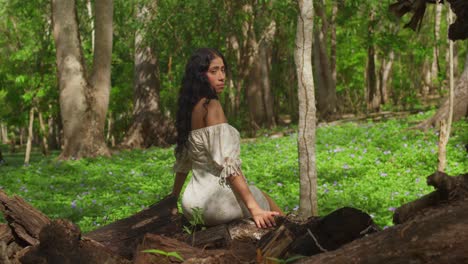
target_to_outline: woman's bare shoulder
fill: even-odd
[[[210,99],[202,98],[195,106],[192,114],[195,119],[204,119],[205,126],[210,126],[222,123],[226,123],[227,121],[224,114],[221,103],[216,99]]]

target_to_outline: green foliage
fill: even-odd
[[[204,230],[205,229],[204,224],[202,208],[196,207],[194,208],[192,208],[192,219],[189,220],[189,222],[190,226],[183,226],[184,231],[189,234],[194,234],[196,228],[202,226],[202,230]]]
[[[179,253],[174,251],[172,252],[167,252],[163,250],[155,249],[147,249],[149,250],[144,250],[141,252],[157,254],[162,255],[168,257],[173,257],[177,259],[177,260],[184,261],[184,259]]]
[[[379,123],[368,122],[358,123],[347,123],[337,126],[322,126],[318,128],[316,152],[317,159],[319,212],[321,216],[341,207],[350,206],[363,210],[372,215],[379,226],[390,226],[394,208],[428,193],[433,189],[425,184],[425,178],[437,169],[437,135],[433,130],[426,133],[408,129],[410,125],[429,116],[433,113],[421,113],[404,120],[391,120]],[[117,153],[111,158],[83,159],[78,161],[60,162],[55,161],[55,156],[45,159],[36,152],[32,155],[30,167],[23,167],[23,153],[9,154],[7,145],[2,147],[7,164],[0,166],[1,188],[9,194],[18,194],[51,218],[66,218],[76,223],[85,232],[133,214],[165,197],[170,192],[173,181],[172,166],[174,161],[173,148],[126,151]],[[241,144],[242,169],[248,180],[270,195],[287,212],[294,212],[298,209],[299,197],[299,179],[297,145],[297,134],[291,134],[282,138],[272,139],[261,135],[256,141]],[[454,123],[453,132],[447,148],[447,174],[458,175],[468,171],[468,157],[464,147],[467,141],[468,127],[465,121]],[[195,220],[194,225],[201,223]]]

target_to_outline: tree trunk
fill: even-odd
[[[454,122],[464,117],[468,116],[468,54],[467,54],[463,73],[461,75],[457,81],[454,92],[453,119]],[[437,112],[430,118],[424,121],[415,127],[426,130],[430,127],[435,127],[439,126],[441,120],[446,120],[448,116],[449,112],[449,98],[446,98],[443,103]]]
[[[8,144],[9,142],[8,135],[8,131],[7,127],[4,123],[0,123],[0,130],[1,130],[0,132],[1,136],[2,144]]]
[[[438,80],[439,71],[440,67],[439,62],[439,48],[440,30],[442,5],[437,3],[434,8],[435,10],[434,37],[433,58],[431,68],[431,73],[432,83],[439,83]],[[432,93],[436,92],[438,91],[432,91]],[[431,86],[435,87],[434,85]]]
[[[105,120],[108,107],[110,88],[110,80],[112,45],[112,30],[113,0],[100,0],[95,2],[95,42],[93,64],[93,70],[89,79],[87,77],[82,49],[79,35],[75,1],[62,1],[54,0],[52,6],[52,12],[54,24],[54,35],[57,58],[57,64],[60,93],[60,104],[64,134],[64,147],[60,156],[61,159],[88,157],[103,155],[108,156],[110,152],[105,143],[104,132]]]
[[[29,165],[31,150],[32,146],[33,130],[34,115],[35,109],[33,106],[30,110],[29,118],[28,135],[27,144],[25,154],[25,158],[24,163],[25,165]]]
[[[263,105],[265,109],[265,123],[268,128],[276,127],[276,119],[274,109],[274,96],[273,98],[271,83],[270,78],[271,68],[272,54],[271,45],[268,45],[268,47],[263,48],[259,51],[260,61],[265,61],[265,63],[261,65],[262,79],[261,77],[262,83],[263,91]]]
[[[327,43],[326,36],[329,29],[327,18],[325,12],[325,3],[320,0],[314,7],[321,19],[322,24],[321,28],[315,27],[314,32],[313,55],[313,59],[314,77],[317,94],[317,109],[321,119],[326,120],[330,120],[331,116],[336,113],[337,103],[336,89],[334,85],[332,73],[327,51]]]
[[[24,145],[25,130],[24,127],[20,127],[19,130],[19,139],[20,147],[23,147]]]
[[[246,98],[249,109],[249,112],[251,127],[255,130],[259,129],[266,119],[266,115],[265,110],[263,106],[262,85],[262,78],[266,77],[262,75],[261,64],[266,62],[264,60],[260,61],[261,57],[256,59],[254,59],[254,63],[248,77],[248,81],[246,87]]]
[[[428,59],[426,58],[425,58],[423,63],[422,70],[422,81],[420,89],[420,93],[423,98],[427,98],[431,91],[433,86],[432,85],[432,80],[430,63]]]
[[[376,67],[375,64],[375,47],[373,42],[374,34],[375,12],[374,10],[371,10],[370,13],[368,29],[368,40],[367,60],[366,75],[367,97],[367,110],[372,112],[379,111],[380,103],[380,98],[379,91],[377,88]]]
[[[394,59],[394,52],[395,51],[391,50],[388,56],[388,60],[382,59],[380,75],[381,76],[380,81],[380,87],[381,103],[382,105],[387,103],[389,98],[388,91],[388,85],[390,74],[391,72]]]
[[[95,30],[93,19],[94,14],[93,16],[92,4],[91,0],[87,0],[86,2],[86,6],[90,22],[90,28],[92,29],[91,36],[91,48],[92,52],[94,52],[95,40]]]
[[[459,76],[458,67],[458,47],[456,42],[454,42],[453,45],[453,51],[454,57],[453,55],[454,72],[454,76],[457,77]],[[446,61],[446,65],[450,65],[449,60],[449,55],[450,51],[449,50],[450,42],[450,38],[447,38],[447,48],[445,57]],[[453,24],[449,22],[450,18],[449,17],[451,14],[453,17],[453,12],[450,7],[450,6],[447,5],[447,13],[446,18],[448,26],[449,25]],[[446,68],[446,72],[445,72],[447,81],[449,78],[450,73],[449,71],[449,67],[447,66]]]
[[[330,26],[331,35],[330,50],[330,69],[332,77],[332,86],[336,88],[337,77],[336,68],[336,19],[338,11],[338,2],[333,2],[332,12],[332,16]]]
[[[299,158],[300,186],[300,216],[304,219],[318,214],[317,199],[317,177],[316,168],[315,145],[316,113],[312,65],[311,61],[312,49],[313,19],[314,13],[312,0],[299,0],[299,12],[297,25],[296,38],[295,60],[297,72],[298,80],[299,118],[298,144]]]
[[[316,29],[314,30],[313,59],[314,77],[317,94],[317,109],[319,113],[321,119],[325,120],[329,120],[332,115],[336,112],[336,104],[337,102],[336,91],[332,85],[332,78],[329,65],[325,47],[323,46],[324,42],[322,38],[323,38],[323,33]]]
[[[269,52],[276,30],[276,25],[275,21],[271,21],[269,25],[262,33],[260,38],[257,42],[257,38],[253,29],[250,32],[249,36],[250,46],[252,49],[252,56],[253,63],[248,78],[246,89],[246,97],[249,109],[251,120],[251,124],[254,130],[262,126],[272,127],[276,125],[273,109],[273,99],[271,94],[270,77],[269,79],[270,72],[271,52]]]
[[[438,158],[438,172],[445,172],[446,162],[446,149],[448,141],[450,137],[450,133],[451,129],[453,116],[454,88],[454,53],[453,55],[454,42],[451,40],[449,40],[449,92],[448,115],[447,120],[441,120],[439,137]],[[453,23],[452,22],[452,14],[450,11],[448,15],[449,24]]]
[[[43,155],[48,156],[49,154],[49,146],[47,140],[47,134],[46,130],[45,125],[42,114],[40,110],[38,110],[38,115],[40,127],[41,135],[42,149]]]
[[[51,113],[48,119],[48,130],[47,135],[48,149],[53,150],[57,150],[61,148],[59,148],[58,133],[59,133],[58,130],[57,126],[56,121],[53,114]]]
[[[160,110],[160,99],[159,95],[160,83],[158,63],[156,56],[152,48],[146,45],[143,40],[143,33],[139,29],[135,35],[135,53],[134,76],[134,99],[133,122],[128,131],[121,145],[126,148],[147,148],[151,146],[168,146],[175,142],[175,129],[171,121],[162,114]],[[150,20],[150,15],[147,7],[144,6],[138,9],[137,19],[143,23]]]

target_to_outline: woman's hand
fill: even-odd
[[[259,207],[250,211],[252,216],[255,223],[258,228],[267,228],[271,227],[276,226],[276,221],[275,223],[274,216],[281,214],[278,212],[272,211],[268,211],[264,210]]]

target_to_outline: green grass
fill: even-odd
[[[433,113],[413,115],[409,119],[378,122],[347,123],[337,126],[323,126],[317,129],[317,146],[318,198],[320,214],[323,215],[343,206],[352,206],[368,212],[381,227],[391,225],[392,212],[395,207],[424,195],[433,189],[425,184],[425,178],[437,169],[437,135],[433,130],[425,133],[407,128]],[[2,146],[8,163],[0,167],[0,186],[9,194],[16,194],[24,198],[51,218],[67,218],[76,223],[86,232],[132,214],[153,203],[170,193],[173,181],[172,166],[174,161],[173,148],[126,151],[115,154],[112,158],[87,159],[65,162],[55,162],[56,153],[47,159],[37,154],[33,155],[30,166],[23,166],[23,153],[8,154],[6,146]],[[249,181],[268,193],[287,212],[297,211],[299,195],[299,181],[297,145],[297,134],[292,134],[274,140],[262,135],[253,143],[243,143],[241,147],[242,169]],[[468,156],[464,148],[467,139],[468,125],[465,120],[454,124],[452,137],[449,143],[447,173],[454,175],[468,172]]]

